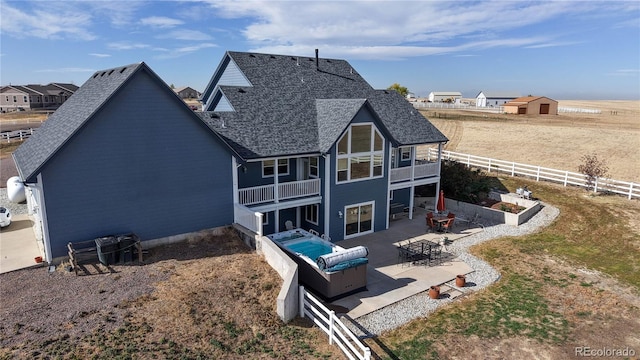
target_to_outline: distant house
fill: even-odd
[[[431,92],[428,97],[429,101],[432,102],[449,102],[453,103],[457,101],[462,98],[462,94],[459,92]]]
[[[43,109],[55,110],[69,98],[79,87],[73,84],[57,83],[51,83],[47,85],[38,85],[34,84],[26,85],[8,85],[0,88],[0,111],[4,112],[17,111],[23,111]]]
[[[476,107],[497,107],[501,106],[506,103],[520,97],[520,95],[504,93],[500,93],[488,92],[481,91],[476,97]]]
[[[545,114],[558,115],[558,102],[547,97],[531,96],[520,97],[508,102],[503,105],[504,113],[519,114],[540,115]]]
[[[173,89],[180,98],[185,99],[197,99],[200,97],[200,93],[196,90],[190,87],[181,87]]]

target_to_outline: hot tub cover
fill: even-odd
[[[359,258],[363,258],[367,257],[368,253],[368,249],[364,246],[358,246],[351,248],[343,250],[345,251],[334,252],[327,254],[322,255],[317,258],[316,262],[319,268],[323,270],[334,267],[338,264]]]

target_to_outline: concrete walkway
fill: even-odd
[[[44,257],[44,255],[37,243],[33,229],[33,222],[28,215],[22,214],[12,216],[12,221],[10,225],[0,230],[0,274],[33,266],[41,266],[46,263],[37,264],[35,258],[39,256]]]
[[[471,267],[451,255],[444,250],[441,262],[430,266],[422,265],[402,264],[398,263],[398,253],[397,246],[410,241],[429,240],[437,243],[444,235],[451,241],[482,231],[481,227],[466,229],[466,224],[454,226],[453,232],[445,234],[428,232],[425,220],[425,210],[417,209],[414,213],[414,220],[409,220],[406,214],[398,219],[391,221],[389,229],[364,236],[341,241],[336,244],[347,249],[359,245],[366,246],[369,250],[367,280],[367,290],[337,300],[331,303],[348,309],[347,315],[354,319],[360,317],[406,298],[428,290],[432,285],[439,285],[454,280],[457,274],[467,274],[473,271]]]

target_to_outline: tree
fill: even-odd
[[[577,168],[579,172],[585,175],[585,183],[588,191],[589,190],[593,189],[598,178],[607,176],[608,168],[605,161],[597,158],[597,155],[593,154],[594,155],[583,155],[581,159],[583,163]]]
[[[406,97],[409,92],[407,88],[400,85],[401,84],[395,83],[394,84],[387,88],[387,90],[394,90],[404,97]]]

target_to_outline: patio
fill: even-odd
[[[429,265],[405,263],[398,263],[398,245],[420,241],[431,241],[437,244],[444,235],[451,241],[480,232],[482,228],[472,228],[466,229],[467,225],[454,225],[453,231],[448,233],[427,232],[425,218],[426,212],[431,210],[417,208],[413,213],[413,219],[409,220],[407,216],[402,216],[390,222],[389,229],[371,234],[338,242],[337,244],[345,248],[349,248],[360,245],[365,246],[369,249],[367,281],[367,290],[343,298],[330,303],[348,309],[347,315],[354,319],[365,315],[401,300],[428,290],[433,285],[440,285],[455,279],[456,275],[470,273],[474,270],[463,262],[455,258],[443,248],[441,261]]]

